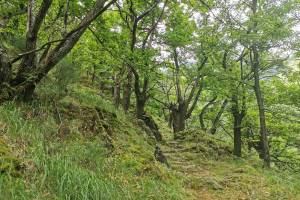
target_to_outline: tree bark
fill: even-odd
[[[132,80],[133,76],[131,71],[128,71],[127,76],[126,83],[124,84],[123,93],[123,108],[125,112],[128,112],[130,106],[132,90]]]
[[[186,116],[186,107],[185,103],[180,103],[176,108],[176,105],[172,105],[171,110],[172,122],[173,132],[176,133],[185,130]]]
[[[237,114],[238,115],[234,114],[234,128],[233,126],[234,132],[234,155],[237,155],[235,156],[241,157],[242,140],[241,137],[242,136],[241,133],[241,124],[242,120],[241,116]]]
[[[147,92],[148,86],[148,77],[145,76],[144,79],[143,84],[143,88],[141,92],[140,88],[139,77],[137,73],[135,76],[135,90],[134,88],[136,99],[136,116],[141,119],[145,113],[145,107],[148,97],[148,90]]]
[[[217,96],[216,96],[212,98],[202,109],[199,115],[199,119],[200,125],[202,130],[206,132],[207,130],[207,129],[204,122],[204,116],[208,108],[213,104],[214,104],[216,99],[217,99]]]
[[[177,49],[175,47],[174,51],[174,55],[175,71],[175,82],[177,101],[177,106],[175,105],[171,105],[171,109],[172,121],[173,132],[176,133],[184,130],[185,129],[185,125],[186,115],[187,110],[185,101],[182,96],[180,82],[180,65],[179,65]]]
[[[11,69],[11,65],[9,64],[8,57],[3,49],[2,50],[0,46],[0,84],[4,83],[9,81],[12,74]]]
[[[114,0],[111,1],[106,4],[107,0],[97,0],[95,3],[93,8],[89,11],[76,28],[71,31],[62,39],[57,41],[58,45],[50,51],[50,47],[52,43],[48,43],[47,47],[43,53],[40,59],[36,64],[36,67],[32,67],[27,65],[32,59],[32,57],[36,58],[36,55],[32,56],[31,54],[35,54],[38,52],[34,51],[24,54],[20,65],[19,65],[17,74],[15,78],[9,81],[5,84],[8,84],[10,89],[10,94],[9,98],[4,99],[1,97],[2,89],[0,92],[0,102],[18,97],[25,99],[32,95],[36,85],[40,82],[57,63],[69,53],[74,46],[91,23],[100,15],[111,6],[111,4],[116,1]],[[41,25],[45,17],[50,6],[51,6],[52,0],[43,0],[41,7],[37,14],[28,34],[27,39],[30,44],[36,44],[37,36]]]
[[[215,134],[219,124],[221,118],[223,113],[224,113],[226,107],[228,103],[228,101],[226,98],[223,102],[221,107],[214,120],[213,121],[212,126],[209,132],[213,135]]]
[[[240,112],[239,103],[237,92],[236,92],[232,95],[231,102],[231,112],[233,117],[234,123],[233,122],[234,141],[234,155],[241,157],[242,140],[241,136],[242,138],[242,122],[244,117],[246,113],[246,109],[244,99],[243,100],[243,104]]]
[[[258,47],[258,42],[256,41],[252,44],[251,48],[253,55],[253,59],[251,53],[250,55],[250,59],[252,67],[252,69],[254,73],[254,89],[256,97],[258,108],[259,113],[260,129],[260,140],[262,152],[261,153],[263,157],[264,162],[264,166],[268,168],[270,167],[270,161],[269,148],[267,132],[265,114],[264,101],[261,90],[260,85],[260,78],[259,74],[260,64],[260,57]],[[252,12],[254,17],[257,13],[258,7],[258,1],[256,0],[252,0],[252,8],[251,6]],[[258,28],[258,23],[255,18],[253,18],[253,26],[252,30],[254,34],[258,34],[257,26]]]
[[[0,103],[9,99],[11,95],[11,91],[10,87],[8,83],[12,75],[12,69],[7,56],[5,50],[2,49],[0,45]]]
[[[262,153],[264,161],[264,166],[268,168],[270,167],[270,161],[269,148],[267,132],[265,114],[264,100],[262,94],[260,86],[259,67],[259,54],[256,46],[253,46],[252,51],[253,49],[253,61],[254,81],[254,87],[258,108],[259,112],[260,130],[260,140],[262,149]]]
[[[114,82],[113,97],[114,106],[118,109],[120,104],[120,99],[121,83],[119,74],[116,74],[114,78]]]
[[[26,52],[31,51],[36,49],[37,42],[38,38],[38,35],[41,25],[45,18],[48,11],[51,6],[52,2],[52,0],[43,0],[43,1],[39,10],[36,16],[34,16],[33,9],[35,5],[35,0],[29,0],[28,3],[28,10],[27,23],[26,44]],[[26,68],[35,68],[36,66],[36,53],[32,53],[24,56],[22,60],[21,64],[19,68],[19,72],[17,73],[23,73]]]
[[[26,38],[26,46],[25,51],[27,52],[35,50],[37,45],[38,35],[41,25],[45,18],[48,11],[51,6],[52,2],[52,0],[43,0],[39,10],[36,16],[34,14],[33,10],[35,6],[35,0],[29,0],[28,3],[27,29]],[[18,83],[26,81],[26,79],[30,78],[30,74],[26,73],[28,69],[33,70],[37,67],[37,54],[35,53],[30,53],[32,54],[27,54],[24,56],[18,69],[16,81]],[[35,89],[35,84],[31,84],[26,87],[22,93],[21,98],[26,101],[31,100],[33,93]]]
[[[138,119],[141,119],[145,113],[145,107],[146,99],[147,98],[143,97],[143,95],[138,95],[136,100],[136,115]]]
[[[192,88],[190,93],[188,97],[186,99],[182,94],[180,80],[180,67],[179,58],[177,50],[177,48],[173,48],[173,56],[175,67],[175,86],[177,101],[176,105],[172,104],[170,106],[171,113],[173,122],[172,121],[173,131],[175,133],[184,130],[186,125],[186,120],[189,119],[192,113],[196,106],[204,86],[204,75],[200,73],[202,69],[205,65],[208,59],[206,56],[204,58],[201,63],[201,64],[198,68],[198,73],[195,79],[194,79]]]
[[[66,0],[66,7],[64,15],[64,28],[62,34],[63,36],[66,35],[67,31],[68,20],[68,16],[70,4],[70,0]]]

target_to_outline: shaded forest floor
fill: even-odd
[[[82,200],[99,199],[131,199],[135,200],[154,199],[213,199],[259,199],[263,200],[268,199],[280,200],[287,199],[300,199],[299,193],[300,187],[299,176],[287,171],[272,170],[264,171],[261,167],[261,161],[255,156],[248,156],[243,159],[238,159],[231,156],[231,144],[222,142],[217,138],[192,130],[180,133],[180,140],[173,140],[171,132],[162,121],[158,119],[165,141],[160,145],[170,164],[170,169],[154,160],[155,140],[140,127],[138,122],[132,114],[127,115],[115,109],[109,101],[99,97],[94,89],[79,86],[73,88],[69,95],[56,99],[45,98],[41,95],[40,99],[31,104],[13,103],[6,103],[0,107],[0,172],[0,199],[36,199],[40,200],[47,199],[55,200],[74,199]]]

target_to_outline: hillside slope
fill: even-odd
[[[62,200],[67,199],[121,199],[156,199],[291,199],[300,199],[297,195],[300,187],[297,183],[297,177],[290,174],[276,175],[276,171],[262,171],[259,160],[238,160],[231,156],[231,148],[220,143],[218,139],[195,131],[186,131],[180,140],[168,139],[171,131],[164,127],[161,132],[167,139],[160,145],[162,150],[167,157],[171,167],[169,168],[157,162],[154,157],[155,140],[140,127],[138,121],[130,114],[126,115],[114,109],[110,102],[101,98],[91,89],[83,87],[75,87],[69,95],[61,99],[55,99],[41,98],[31,104],[8,103],[0,107],[0,162],[0,199],[48,199]]]
[[[39,199],[55,199],[59,200],[66,199],[89,199],[142,199],[186,199],[186,194],[182,187],[182,181],[165,167],[156,162],[154,158],[154,140],[150,137],[137,125],[137,121],[131,116],[115,110],[109,101],[104,100],[87,88],[77,88],[69,95],[62,99],[48,101],[41,99],[29,105],[16,103],[8,103],[0,107],[1,140],[5,141],[6,147],[0,153],[1,168],[0,181],[0,199]]]

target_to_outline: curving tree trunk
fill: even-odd
[[[202,68],[204,67],[206,63],[208,58],[205,56],[198,68],[198,73],[194,80],[191,84],[192,84],[192,87],[189,95],[185,98],[182,94],[181,86],[180,81],[180,66],[177,49],[175,48],[174,47],[173,60],[174,58],[175,70],[174,76],[175,80],[175,86],[177,101],[177,102],[178,103],[169,105],[169,108],[171,112],[173,132],[176,133],[185,130],[186,122],[187,119],[189,119],[197,104],[203,89],[204,85],[204,76],[201,72]]]
[[[228,103],[228,101],[229,100],[225,99],[222,104],[220,109],[213,121],[212,124],[212,126],[209,132],[213,135],[216,133],[220,120],[223,114]]]
[[[202,130],[206,132],[207,130],[204,120],[204,116],[209,107],[214,104],[217,98],[217,96],[213,97],[206,105],[205,104],[201,111],[199,115],[199,122]]]
[[[254,43],[251,48],[253,54],[253,58],[251,59],[252,69],[254,73],[254,89],[256,97],[258,108],[259,113],[260,129],[260,139],[263,158],[264,162],[264,166],[268,168],[270,167],[270,161],[269,148],[267,132],[266,124],[265,113],[264,101],[260,86],[260,78],[259,74],[260,64],[260,57],[258,48],[258,44]],[[258,8],[258,1],[256,0],[252,0],[252,9],[253,15],[256,15]],[[254,26],[253,30],[257,35],[257,26],[258,26],[256,21],[254,21]]]
[[[262,152],[261,152],[263,156],[264,162],[265,167],[270,167],[270,161],[269,148],[267,132],[265,114],[264,100],[262,94],[260,86],[259,69],[259,55],[256,47],[253,47],[253,57],[254,63],[253,61],[254,81],[254,89],[256,97],[258,108],[259,113],[260,129],[260,140]]]
[[[151,48],[151,42],[153,34],[156,28],[164,13],[166,5],[169,0],[165,0],[160,15],[156,18],[154,14],[152,17],[152,23],[147,27],[145,22],[145,18],[151,15],[158,6],[161,0],[157,0],[152,3],[149,7],[139,14],[136,9],[134,1],[129,1],[130,7],[129,11],[123,12],[121,5],[117,4],[120,16],[123,20],[127,26],[128,30],[130,30],[131,41],[130,42],[130,50],[131,54],[128,60],[127,66],[128,68],[127,81],[124,86],[123,97],[123,107],[126,112],[128,111],[130,105],[130,101],[132,90],[132,81],[134,86],[134,91],[136,99],[136,117],[142,119],[145,112],[145,106],[148,99],[148,92],[149,80],[147,76],[148,75],[144,76],[144,81],[140,83],[140,77],[142,76],[139,70],[137,70],[135,66],[137,62],[134,56],[135,51],[140,48],[144,52],[149,48]],[[147,30],[144,37],[138,37],[140,29],[140,24],[143,24]],[[145,65],[149,70],[150,66],[146,58]],[[137,42],[141,42],[142,44],[141,48],[136,46]],[[127,15],[123,14],[127,12]],[[133,81],[134,77],[134,83]]]
[[[92,8],[75,28],[66,34],[62,39],[46,43],[40,48],[36,50],[37,37],[41,26],[49,9],[52,4],[52,0],[43,0],[37,14],[33,17],[31,5],[33,5],[34,1],[30,0],[28,8],[28,28],[26,38],[26,46],[27,52],[21,54],[16,58],[7,62],[5,65],[1,64],[0,72],[4,69],[3,66],[9,66],[10,67],[19,60],[21,60],[20,65],[16,66],[17,72],[15,77],[10,77],[10,80],[0,82],[0,85],[8,85],[5,89],[1,87],[0,94],[0,102],[13,99],[17,97],[23,99],[30,99],[36,86],[60,60],[64,58],[72,49],[88,27],[94,20],[111,6],[116,0],[106,1],[108,0],[97,0]],[[37,52],[43,50],[44,50],[39,59],[37,61]],[[54,43],[58,44],[52,49],[51,47]]]

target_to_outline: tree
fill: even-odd
[[[161,2],[157,0],[150,2],[143,2],[130,0],[123,2],[123,9],[119,4],[118,6],[120,15],[122,19],[129,34],[129,50],[126,62],[127,70],[127,78],[123,93],[123,107],[126,112],[129,109],[131,93],[132,81],[132,76],[134,76],[134,89],[136,100],[136,114],[139,119],[144,115],[145,111],[144,110],[146,102],[148,98],[149,74],[144,73],[141,71],[145,71],[149,72],[151,59],[151,54],[149,58],[149,50],[151,50],[152,46],[153,35],[157,26],[159,22],[162,18],[167,1],[163,2],[163,8],[159,10],[158,4]],[[141,64],[141,68],[137,67]],[[142,75],[143,80],[140,79]]]
[[[83,18],[78,25],[66,34],[63,38],[47,42],[39,48],[36,48],[38,39],[38,35],[47,13],[53,2],[52,0],[43,0],[36,14],[34,13],[33,8],[35,1],[29,1],[28,8],[26,39],[25,38],[26,48],[25,52],[20,54],[15,59],[7,59],[7,56],[1,50],[1,71],[5,72],[4,76],[6,77],[1,84],[2,88],[0,94],[0,102],[6,101],[16,97],[27,100],[31,98],[36,86],[59,61],[69,53],[74,46],[91,23],[114,3],[114,0],[110,1],[102,0],[97,0],[92,8]],[[17,67],[16,75],[12,74],[11,70],[14,64],[15,64],[20,60],[21,60]],[[38,52],[43,50],[43,52],[38,56]],[[52,44],[57,44],[54,48]]]

